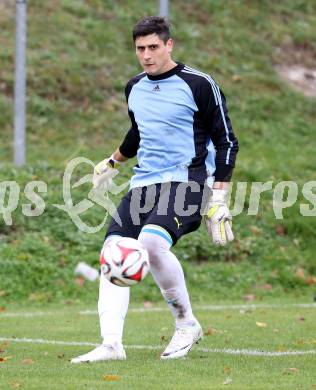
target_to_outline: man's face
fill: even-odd
[[[150,34],[150,35],[138,37],[135,41],[136,54],[141,65],[146,73],[153,76],[158,75],[167,71],[172,67],[173,62],[170,56],[172,51],[173,45],[172,39],[170,39],[165,43],[161,40],[157,34]]]

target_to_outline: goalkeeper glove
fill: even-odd
[[[214,244],[224,246],[230,241],[234,240],[234,236],[231,228],[232,222],[231,223],[232,218],[226,202],[227,190],[221,189],[213,189],[211,197],[207,205],[206,211],[206,215],[204,217],[206,225],[207,230],[210,236],[212,236]]]
[[[93,180],[93,185],[95,189],[107,189],[111,186],[112,180],[118,173],[118,168],[120,167],[121,163],[118,161],[114,159],[113,154],[111,157],[103,160],[96,165],[94,169]]]

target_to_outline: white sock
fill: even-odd
[[[101,336],[103,340],[103,344],[107,344],[122,343],[123,330],[125,318],[127,313],[129,303],[130,287],[120,287],[115,285],[110,282],[101,274],[100,280],[99,295],[98,308],[101,332]],[[105,241],[106,243],[113,239],[118,239],[122,237],[116,236],[111,236]]]
[[[145,247],[149,254],[150,270],[164,297],[167,302],[171,312],[174,317],[176,322],[176,326],[181,326],[192,325],[196,323],[196,319],[193,315],[188,293],[185,282],[182,266],[174,254],[170,250],[170,245],[166,239],[157,234],[141,231],[138,239]]]

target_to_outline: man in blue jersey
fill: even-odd
[[[175,332],[169,344],[161,356],[162,360],[184,357],[202,336],[201,326],[193,314],[181,264],[170,249],[181,236],[197,229],[201,223],[205,197],[208,196],[204,216],[208,232],[216,245],[223,245],[234,239],[231,227],[231,218],[226,202],[227,191],[238,150],[238,144],[229,119],[224,95],[210,76],[173,60],[171,56],[173,45],[167,20],[160,17],[147,17],[136,24],[133,31],[136,53],[144,72],[130,79],[125,90],[131,126],[119,148],[108,158],[96,165],[94,173],[94,187],[102,186],[127,159],[137,156],[137,162],[131,182],[131,189],[123,198],[117,210],[122,225],[112,218],[105,239],[105,243],[123,236],[138,239],[148,251],[151,272],[175,320]],[[129,303],[129,288],[122,288],[110,283],[101,275],[98,307],[103,344],[88,353],[72,359],[73,363],[100,361],[126,358],[122,342],[123,326]],[[140,211],[135,218],[135,210]]]

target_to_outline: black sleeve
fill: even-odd
[[[132,125],[130,129],[127,133],[119,149],[122,155],[128,158],[131,158],[136,156],[139,145],[140,139],[138,127],[134,117],[134,114],[130,111],[129,110],[129,114],[131,121]]]
[[[124,157],[131,158],[135,156],[136,156],[139,145],[140,139],[139,130],[132,111],[128,110],[128,112],[131,122],[131,127],[127,133],[122,143],[119,148],[119,150]],[[132,88],[132,84],[130,82],[126,85],[125,92],[126,99],[128,102],[128,97]]]
[[[215,181],[230,181],[235,163],[236,157],[238,150],[238,141],[234,133],[228,113],[225,96],[213,80],[211,82],[203,83],[200,89],[199,103],[199,107],[202,112],[205,127],[210,136],[216,150],[216,154],[215,163],[216,167],[215,176]]]

